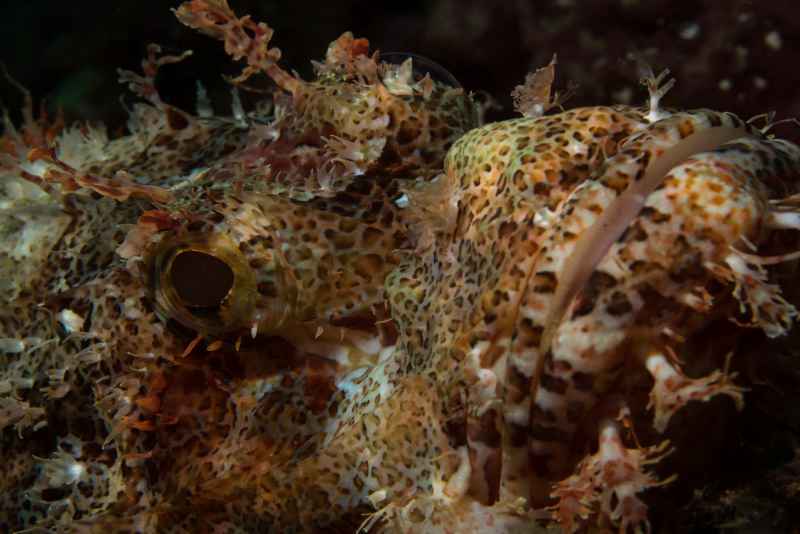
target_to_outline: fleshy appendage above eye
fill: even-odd
[[[431,79],[435,82],[455,88],[461,88],[462,86],[454,76],[442,66],[435,62],[423,56],[411,53],[399,52],[380,53],[380,62],[388,64],[398,66],[402,65],[408,59],[412,59],[412,72],[413,82],[417,82],[423,79],[427,73]]]
[[[254,273],[232,240],[224,235],[190,235],[172,239],[167,238],[155,252],[150,269],[151,277],[150,285],[153,291],[158,315],[165,321],[173,320],[202,334],[219,335],[247,327],[251,323],[255,305],[256,285]]]

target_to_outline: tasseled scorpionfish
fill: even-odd
[[[6,474],[0,482],[0,529],[64,532],[267,532],[328,531],[423,532],[538,532],[555,523],[568,533],[594,525],[628,531],[650,529],[649,497],[675,478],[655,469],[677,453],[669,444],[676,416],[718,395],[741,408],[746,384],[730,368],[742,332],[758,329],[771,338],[789,331],[798,312],[782,295],[781,270],[794,259],[800,223],[800,148],[723,111],[662,109],[664,76],[648,75],[649,105],[575,108],[554,113],[560,101],[550,95],[555,63],[535,72],[514,93],[522,118],[480,126],[481,106],[442,69],[418,56],[370,53],[368,42],[346,33],[332,43],[310,82],[282,69],[269,26],[235,15],[225,0],[191,0],[175,10],[179,21],[223,42],[228,54],[248,64],[233,86],[263,74],[277,86],[272,96],[245,112],[235,88],[231,116],[216,114],[199,84],[196,113],[163,102],[154,84],[159,68],[182,60],[151,45],[141,74],[120,70],[120,79],[145,101],[132,108],[128,135],[110,139],[102,128],[34,117],[29,98],[21,128],[6,120],[0,144],[0,290],[6,303],[0,311],[0,444]]]

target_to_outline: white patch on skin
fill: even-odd
[[[572,139],[566,148],[569,153],[574,156],[584,156],[587,152],[587,148],[586,144],[578,141],[574,139]]]
[[[475,401],[478,407],[475,414],[482,416],[488,410],[497,406],[499,400],[497,396],[497,375],[493,370],[485,369],[479,369],[477,373],[478,376],[477,393]]]
[[[771,228],[778,229],[800,229],[800,213],[788,211],[786,212],[770,212],[766,220],[767,225]]]
[[[481,368],[480,361],[480,356],[490,347],[490,343],[487,341],[481,341],[476,343],[473,347],[469,352],[467,356],[470,365],[473,369],[477,369]]]
[[[85,319],[70,309],[65,309],[58,313],[56,317],[67,333],[78,332],[82,330],[85,322]]]
[[[20,339],[6,338],[0,338],[0,352],[13,354],[20,353],[24,350],[25,346],[24,341]]]
[[[534,222],[537,226],[546,227],[550,226],[555,219],[555,213],[546,207],[538,211],[534,215]]]
[[[70,478],[73,482],[79,480],[85,471],[85,468],[83,464],[79,462],[75,462],[70,466],[68,467],[67,471]]]
[[[52,167],[42,160],[37,160],[32,163],[26,161],[19,164],[19,166],[22,170],[27,172],[37,177],[42,178],[47,170],[48,170]]]
[[[764,35],[764,41],[767,46],[771,49],[776,51],[782,49],[782,38],[781,34],[777,31],[772,31]]]
[[[467,446],[463,446],[458,449],[459,460],[459,465],[455,473],[450,477],[443,492],[449,497],[459,499],[464,496],[469,488],[469,483],[472,471],[469,459],[469,452]]]
[[[545,411],[557,411],[563,403],[564,399],[562,395],[550,391],[541,387],[537,389],[535,404]]]
[[[513,356],[509,362],[509,363],[513,364],[516,368],[523,376],[527,377],[531,377],[534,371],[535,367],[535,363],[532,358],[521,358]]]
[[[141,311],[138,307],[134,298],[132,297],[127,297],[124,302],[124,314],[127,319],[132,320],[136,320],[144,317]]]
[[[306,340],[297,343],[299,349],[311,353],[322,356],[329,360],[334,361],[343,366],[350,366],[351,362],[351,352],[350,347],[326,341]]]
[[[388,493],[386,489],[381,489],[372,493],[368,496],[368,500],[369,500],[373,507],[378,508],[381,503],[387,499]]]
[[[362,389],[359,383],[356,383],[355,380],[362,378],[364,374],[368,371],[368,367],[363,367],[354,370],[336,384],[337,389],[343,391],[347,397],[352,397],[359,393]]]
[[[529,407],[523,404],[518,404],[514,405],[505,405],[504,414],[506,420],[522,426],[527,426],[529,422],[530,411]]]

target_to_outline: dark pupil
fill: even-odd
[[[233,285],[234,279],[233,271],[225,262],[211,255],[196,251],[181,252],[173,261],[170,270],[170,275],[173,286],[178,295],[188,307],[208,308],[219,306],[223,301]]]

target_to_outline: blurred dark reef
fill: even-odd
[[[510,91],[531,70],[545,64],[558,53],[557,88],[565,88],[570,80],[580,86],[568,106],[645,101],[634,64],[624,59],[633,52],[643,55],[657,71],[668,66],[678,82],[667,98],[667,105],[683,108],[708,107],[733,111],[747,117],[776,109],[779,118],[800,116],[800,3],[787,1],[711,0],[689,1],[651,0],[413,0],[376,2],[364,0],[287,1],[229,0],[235,11],[266,22],[275,29],[274,44],[284,52],[284,64],[309,77],[311,59],[321,59],[329,42],[346,30],[370,39],[374,49],[420,53],[445,66],[468,90],[487,90],[503,107],[489,118],[504,118],[512,115]],[[180,25],[169,11],[180,2],[169,0],[94,2],[66,2],[51,0],[8,2],[0,20],[0,57],[10,72],[36,96],[64,109],[68,119],[102,120],[114,127],[124,124],[125,113],[118,100],[124,90],[117,82],[116,68],[137,69],[147,43],[157,42],[170,52],[192,48],[196,54],[182,65],[163,68],[157,84],[168,102],[191,109],[196,79],[203,80],[221,113],[227,111],[228,91],[220,75],[237,73],[239,67],[227,59],[219,44]],[[5,106],[16,112],[22,99],[7,82],[1,82],[0,98]],[[776,132],[797,141],[800,129],[784,124]]]

